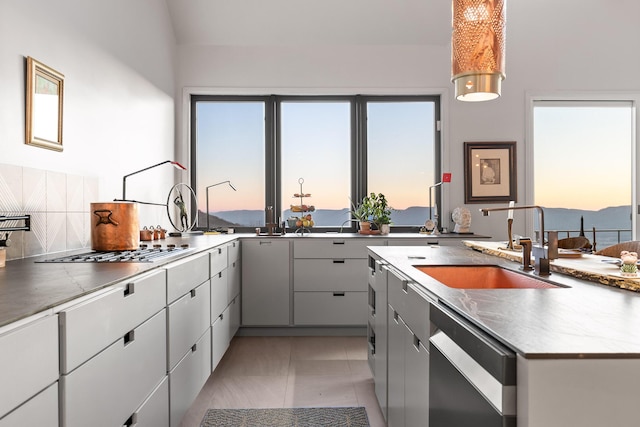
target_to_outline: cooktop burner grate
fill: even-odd
[[[184,246],[178,247],[174,245],[169,245],[166,247],[154,247],[150,248],[143,246],[136,250],[114,251],[107,252],[93,251],[85,253],[71,255],[38,261],[35,262],[46,263],[105,263],[114,262],[116,263],[129,262],[139,263],[144,262],[152,262],[169,257],[174,256],[189,250],[188,246]]]

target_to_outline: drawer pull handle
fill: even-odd
[[[333,296],[345,296],[345,292],[333,292]]]
[[[219,272],[218,275],[219,278],[222,278],[222,272]]]
[[[344,264],[345,262],[345,260],[343,259],[334,259],[333,262],[335,264]]]
[[[414,333],[413,338],[413,345],[417,351],[419,351],[420,341],[420,340]]]
[[[133,330],[130,331],[124,335],[123,340],[124,346],[126,346],[135,340],[135,331]]]
[[[197,343],[195,344],[191,347],[191,351],[194,352],[198,351],[197,350]]]
[[[123,427],[131,427],[136,425],[137,423],[137,413],[134,413],[127,419],[123,425]]]
[[[336,245],[344,245],[345,243],[345,241],[333,241],[333,244]]]
[[[261,241],[260,240],[259,245],[271,245],[272,242],[270,241]]]
[[[393,314],[393,318],[396,323],[399,323],[399,316],[398,312],[394,310]]]
[[[191,298],[194,298],[196,295],[196,289],[192,289],[190,292]]]
[[[134,294],[135,290],[135,284],[133,283],[127,283],[125,288],[124,291],[124,297]]]
[[[408,281],[404,280],[402,282],[402,291],[405,291],[403,292],[408,293]]]
[[[222,254],[222,248],[218,248],[218,254]]]
[[[224,318],[224,316],[222,312],[219,316],[220,320],[223,320]]]

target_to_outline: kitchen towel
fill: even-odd
[[[368,418],[364,407],[322,407],[318,408],[279,408],[257,409],[209,409],[202,420],[201,427],[312,427],[369,427]]]

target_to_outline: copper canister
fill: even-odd
[[[138,204],[131,202],[107,202],[103,203],[90,203],[91,219],[91,246],[92,250],[101,251],[110,251],[131,250],[138,249],[140,243],[139,236],[140,231],[138,213]]]

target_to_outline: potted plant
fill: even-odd
[[[359,221],[360,226],[360,230],[368,232],[370,228],[372,213],[372,208],[371,201],[368,196],[365,196],[359,205],[355,206],[353,202],[351,202],[352,208],[351,213],[356,220]]]
[[[372,221],[376,226],[380,230],[381,234],[388,234],[390,231],[391,218],[392,208],[390,207],[386,198],[382,193],[374,194],[376,193],[371,193],[368,197],[371,207],[371,211]]]
[[[391,214],[392,208],[389,206],[385,196],[381,193],[377,194],[373,192],[363,198],[360,204],[356,207],[352,202],[352,214],[356,220],[360,222],[360,231],[369,232],[372,222],[381,234],[388,234],[391,221]]]

